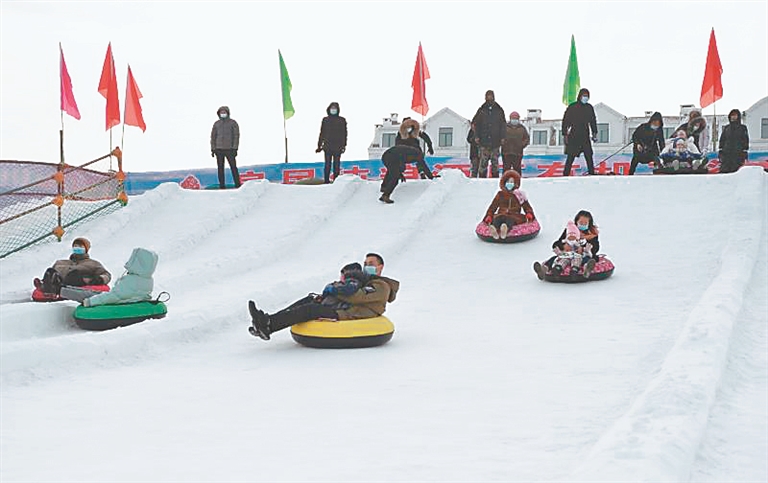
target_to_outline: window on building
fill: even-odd
[[[762,118],[761,121],[761,139],[768,139],[768,118]]]
[[[597,143],[609,143],[610,134],[609,129],[609,123],[597,123]]]
[[[548,131],[544,130],[532,130],[532,145],[548,145]]]
[[[395,145],[396,137],[396,133],[384,133],[382,137],[382,146],[383,148],[387,148],[391,147]]]
[[[440,127],[438,135],[438,147],[453,147],[453,128],[449,127]]]

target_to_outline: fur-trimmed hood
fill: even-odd
[[[420,126],[417,121],[412,119],[404,120],[399,129],[400,138],[404,139],[411,138],[418,139],[420,131]],[[413,128],[412,132],[408,134],[408,128]]]
[[[515,189],[519,189],[521,182],[521,176],[517,171],[513,170],[509,170],[504,173],[500,179],[499,185],[501,190],[508,191],[505,185],[509,180],[513,180],[515,185]]]

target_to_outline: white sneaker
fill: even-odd
[[[494,225],[489,225],[489,230],[493,239],[496,240],[500,239],[499,238],[499,234],[497,230]]]
[[[672,161],[671,165],[673,169],[673,170],[677,171],[679,169],[680,165],[680,164],[679,160],[676,159]]]
[[[506,223],[502,223],[500,227],[500,238],[502,239],[506,239],[508,234],[508,227]]]

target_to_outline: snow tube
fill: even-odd
[[[31,296],[33,301],[38,302],[51,302],[65,300],[58,294],[50,294],[43,292],[40,288],[35,288]],[[85,285],[87,286],[77,287],[77,288],[94,291],[101,292],[106,292],[110,290],[108,285]]]
[[[93,307],[78,306],[74,312],[73,317],[77,326],[84,330],[101,331],[132,325],[148,319],[161,319],[167,314],[167,307],[163,302],[157,301],[113,305],[101,305]]]
[[[602,280],[609,278],[614,273],[615,267],[611,261],[605,255],[599,255],[592,273],[586,278],[579,273],[571,274],[570,267],[566,267],[560,275],[556,275],[548,269],[544,277],[545,281],[556,283],[579,283]]]
[[[537,220],[530,221],[532,222],[515,225],[510,229],[506,238],[504,239],[495,239],[491,236],[490,225],[489,225],[482,221],[476,226],[476,235],[483,241],[494,243],[514,243],[526,241],[535,238],[539,233],[541,228]]]
[[[684,161],[686,162],[680,162],[678,169],[675,169],[671,166],[660,166],[654,169],[653,172],[654,175],[659,174],[709,174],[708,163],[706,161],[695,170],[690,162]]]
[[[291,335],[296,342],[307,347],[336,349],[345,348],[363,348],[383,345],[392,338],[394,331],[394,326],[390,320],[383,316],[373,318],[350,320],[331,321],[327,320],[315,320],[291,326]]]

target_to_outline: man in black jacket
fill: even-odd
[[[719,142],[720,173],[731,173],[736,171],[742,166],[746,159],[749,146],[749,138],[747,126],[741,124],[741,112],[737,109],[733,109],[729,114],[729,124],[723,127],[722,133]]]
[[[590,94],[587,88],[581,88],[576,101],[568,106],[563,117],[562,125],[565,141],[565,152],[567,156],[563,175],[569,177],[572,165],[576,157],[583,153],[587,164],[589,174],[594,175],[593,151],[591,142],[597,142],[597,123],[593,106],[589,102]]]
[[[498,166],[501,146],[506,134],[506,118],[503,109],[499,104],[495,102],[495,95],[492,90],[488,90],[485,95],[485,103],[480,107],[471,122],[475,127],[475,142],[479,147],[479,171],[480,177],[485,178],[489,161],[491,164],[491,177],[498,177]]]
[[[324,151],[325,158],[324,181],[326,184],[330,183],[331,163],[333,163],[333,177],[334,181],[339,175],[340,169],[340,157],[345,151],[348,137],[347,124],[345,118],[340,116],[340,108],[338,102],[332,102],[326,110],[327,116],[323,118],[320,131],[316,152]]]
[[[661,113],[655,112],[650,118],[648,122],[642,124],[636,128],[632,136],[633,148],[633,156],[630,168],[629,175],[634,175],[638,164],[646,164],[659,160],[659,156],[664,147],[663,124],[663,119]]]
[[[221,190],[226,188],[224,167],[225,159],[229,164],[236,189],[241,186],[241,182],[236,162],[236,157],[238,152],[240,133],[238,123],[231,116],[230,110],[228,106],[221,106],[217,111],[218,119],[213,125],[210,138],[211,156],[216,158],[217,162],[219,186]]]

